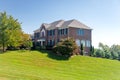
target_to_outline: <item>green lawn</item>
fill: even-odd
[[[35,51],[9,51],[3,54],[0,54],[0,80],[120,80],[120,62],[116,60],[110,60],[98,58],[94,58],[85,56],[76,56],[72,57],[68,60],[66,59],[65,61],[65,58],[57,57],[50,53]]]

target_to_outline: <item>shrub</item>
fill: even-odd
[[[103,51],[99,49],[97,49],[95,53],[96,57],[105,57],[105,55]]]
[[[110,59],[111,57],[111,53],[109,52],[107,53],[105,53],[105,58]]]
[[[118,59],[119,56],[118,53],[113,51],[112,53],[111,51],[112,59]]]
[[[68,56],[79,53],[77,52],[78,48],[77,44],[75,43],[74,39],[70,38],[66,39],[65,39],[61,41],[53,47],[53,51],[58,54],[64,55],[68,55]]]

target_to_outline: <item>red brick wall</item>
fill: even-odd
[[[74,38],[76,41],[76,39],[83,40],[89,40],[92,44],[91,36],[92,38],[91,34],[91,30],[85,29],[84,30],[84,36],[77,35],[77,30],[80,28],[76,28],[70,27],[68,30],[68,34],[66,35],[58,35],[58,29],[55,29],[55,35],[53,36],[47,36],[47,31],[43,25],[41,29],[44,28],[46,32],[46,36],[44,37],[40,37],[40,39],[43,38],[47,39],[46,40],[46,46],[47,44],[47,40],[53,40],[54,38],[55,42],[56,45],[57,42],[59,38],[59,40],[64,39],[70,37]],[[89,53],[90,52],[90,48],[88,47],[84,47],[84,51]]]
[[[70,27],[69,30],[69,35],[68,33],[69,37],[75,38],[73,39],[85,40],[89,40],[90,42],[91,43],[92,43],[91,36],[91,30],[84,29],[84,36],[77,35],[77,29],[80,29],[78,28],[74,28]],[[84,51],[87,52],[89,52],[85,54],[89,55],[87,54],[90,53],[90,47],[84,47]]]

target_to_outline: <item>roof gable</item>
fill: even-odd
[[[74,19],[70,21],[72,22],[67,26],[72,27],[85,29],[91,29],[91,28],[80,22]]]
[[[80,22],[78,20],[72,19],[73,20],[63,21],[65,20],[60,20],[53,22],[49,24],[45,23],[43,23],[39,29],[42,30],[40,29],[44,26],[45,29],[49,30],[57,28],[69,28],[70,27],[79,28],[93,30],[91,28]],[[39,31],[40,30],[36,30],[35,32]]]
[[[47,28],[50,29],[54,29],[58,27],[62,27],[61,26],[64,22],[64,20],[59,20],[57,21],[56,21],[52,23],[48,24],[51,25]]]

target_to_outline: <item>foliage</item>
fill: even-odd
[[[110,59],[111,59],[111,55],[112,56],[110,52],[106,53],[105,54],[105,58]]]
[[[22,33],[21,36],[22,40],[20,41],[21,45],[19,46],[22,48],[29,49],[30,50],[33,45],[31,38],[30,40],[30,35],[28,34]]]
[[[120,45],[113,45],[110,47],[107,45],[102,44],[104,43],[99,43],[99,49],[96,49],[95,53],[94,53],[96,57],[100,57],[110,59],[115,59],[120,60]]]
[[[75,53],[77,54],[77,51],[78,47],[74,40],[75,39],[69,38],[67,39],[65,39],[61,41],[53,47],[53,51],[58,54],[66,55],[70,55],[69,56]]]
[[[80,47],[81,53],[82,56],[84,54],[84,50],[83,45],[82,43]]]
[[[0,44],[3,48],[3,53],[5,51],[8,46],[9,49],[13,48],[11,49],[15,49],[19,47],[23,46],[29,49],[30,49],[31,46],[32,48],[32,42],[31,42],[29,34],[25,34],[22,30],[21,27],[21,23],[19,23],[17,19],[14,19],[11,15],[9,16],[5,13],[7,12],[3,12],[3,14],[1,11],[0,16]]]
[[[99,49],[98,49],[94,52],[96,53],[96,57],[104,57],[105,56],[103,51]]]
[[[15,19],[11,16],[9,16],[5,13],[7,12],[2,12],[4,13],[0,13],[0,45],[2,45],[3,49],[3,53],[5,51],[5,47],[9,46],[13,45],[11,46],[16,46],[20,45],[19,42],[21,40],[19,36],[20,36],[21,30],[22,32],[20,24],[17,19]]]
[[[90,50],[90,56],[94,56],[95,55],[94,52],[94,46],[91,45]]]

